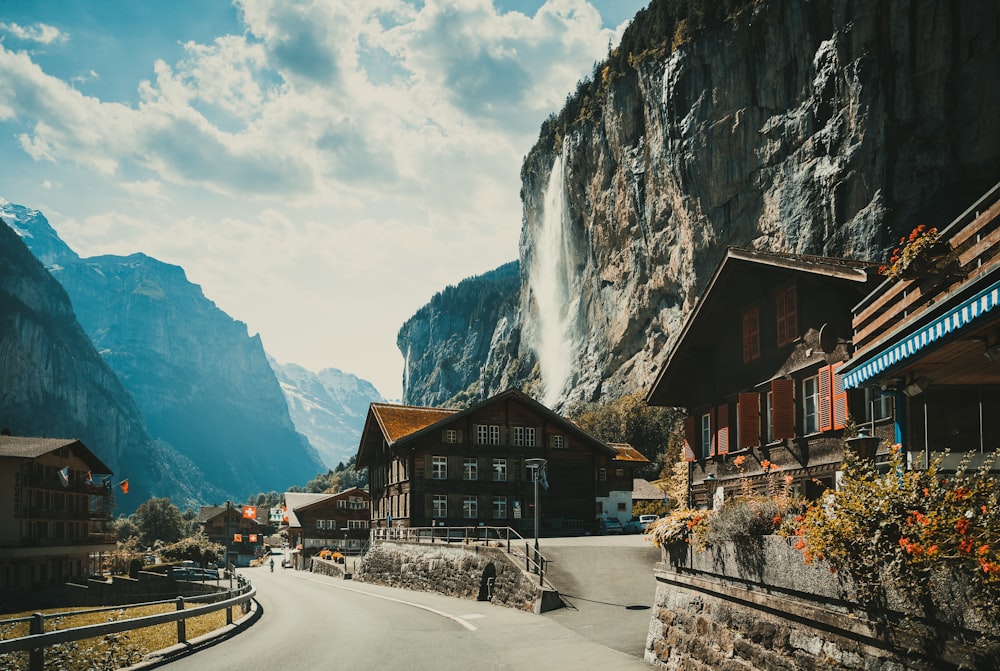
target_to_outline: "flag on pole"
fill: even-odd
[[[236,543],[241,543],[242,541],[242,534],[240,533],[236,533],[235,535],[234,533],[233,541]]]
[[[249,519],[256,519],[257,515],[257,510],[256,506],[245,505],[243,508],[243,517]]]
[[[68,466],[63,468],[58,471],[59,477],[63,487],[67,487],[69,484],[69,470]]]
[[[119,483],[119,487],[120,487],[123,494],[127,494],[129,490],[129,481],[130,480],[126,479]]]

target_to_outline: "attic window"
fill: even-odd
[[[746,363],[752,360],[760,357],[760,340],[759,317],[759,308],[755,306],[743,312],[742,317],[742,342],[743,362]]]
[[[793,342],[798,336],[796,286],[792,284],[778,291],[776,295],[776,319],[777,343],[779,347]]]

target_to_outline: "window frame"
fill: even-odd
[[[741,313],[742,355],[742,359],[743,363],[748,363],[761,357],[760,334],[760,310],[758,304],[746,309]]]
[[[819,374],[801,379],[800,386],[802,393],[802,405],[801,409],[802,427],[802,436],[814,434],[820,432],[820,395]],[[811,383],[812,387],[811,394],[807,387]]]
[[[441,494],[434,494],[432,497],[432,518],[437,519],[443,519],[448,517],[448,506],[447,495]]]
[[[508,478],[507,458],[494,458],[492,461],[492,466],[493,482],[507,482]]]
[[[566,447],[565,436],[561,434],[553,434],[550,438],[550,447],[553,449],[565,449]]]
[[[712,430],[711,413],[703,413],[700,417],[699,450],[702,458],[707,458],[711,456],[712,438]]]
[[[891,394],[882,394],[880,388],[872,386],[865,386],[864,391],[865,413],[864,411],[865,422],[881,421],[891,419],[893,415],[893,398]],[[878,413],[873,412],[876,407],[880,408]]]
[[[797,295],[796,286],[794,282],[778,290],[775,297],[776,331],[776,343],[778,347],[793,343],[798,337],[797,304]]]
[[[504,520],[508,519],[507,504],[507,496],[494,496],[492,500],[493,512],[493,519],[500,520]]]
[[[467,457],[463,459],[463,481],[478,481],[478,458],[472,457]]]
[[[431,480],[448,480],[448,458],[445,456],[438,456],[432,455],[431,472]]]
[[[463,498],[463,519],[478,519],[478,496],[474,495],[465,495]]]

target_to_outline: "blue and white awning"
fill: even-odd
[[[844,388],[856,388],[869,379],[912,356],[924,348],[961,329],[993,309],[1000,303],[1000,280],[944,314],[887,349],[859,364],[843,377]]]

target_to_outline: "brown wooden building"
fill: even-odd
[[[534,487],[532,459],[544,459],[546,487],[540,487],[540,533],[572,533],[591,529],[598,514],[598,499],[609,497],[615,487],[631,488],[633,461],[617,460],[619,452],[521,392],[509,390],[461,411],[377,403],[370,405],[357,456],[358,467],[368,469],[374,526],[510,526],[525,535],[533,533]]]
[[[249,517],[243,505],[228,502],[223,506],[203,506],[195,520],[205,535],[212,541],[223,545],[226,549],[226,561],[236,566],[248,566],[251,560],[261,554],[263,545],[272,528],[266,523],[260,523],[256,517]],[[255,515],[266,517],[266,509],[258,508]]]
[[[1000,183],[940,232],[941,245],[927,251],[899,279],[886,279],[853,308],[855,354],[843,369],[845,388],[864,390],[875,408],[866,415],[875,434],[904,447],[911,466],[920,467],[933,454],[949,449],[953,452],[944,466],[953,468],[968,450],[984,455],[1000,448],[1000,243]],[[983,461],[976,457],[973,466]]]
[[[71,439],[20,437],[1,435],[0,440],[0,489],[7,501],[0,511],[0,587],[4,590],[23,590],[62,583],[72,578],[88,576],[100,572],[99,553],[115,551],[116,539],[110,529],[111,490],[108,481],[111,470],[80,441]]]
[[[850,415],[863,410],[865,400],[858,391],[849,396],[842,387],[840,370],[851,351],[851,308],[873,288],[877,277],[874,265],[838,259],[729,248],[668,355],[646,401],[651,405],[685,407],[688,411],[685,426],[685,457],[689,463],[689,506],[712,508],[738,489],[744,475],[762,486],[766,465],[783,476],[791,474],[795,488],[812,497],[824,486],[832,486],[842,459],[842,433]]]

